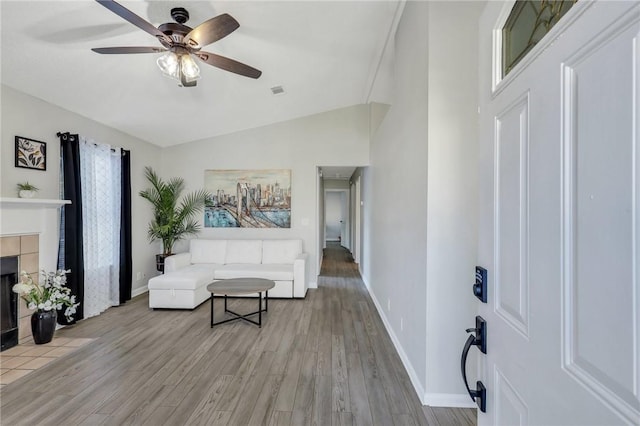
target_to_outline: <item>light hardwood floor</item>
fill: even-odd
[[[334,245],[326,250],[318,289],[310,290],[305,300],[271,300],[261,329],[244,322],[234,322],[210,329],[208,301],[193,311],[149,310],[147,297],[143,295],[120,307],[110,309],[101,315],[56,332],[59,337],[97,338],[94,342],[1,389],[0,424],[9,425],[62,424],[66,425],[129,424],[167,425],[200,424],[227,425],[459,425],[475,425],[475,410],[422,407],[398,356],[346,250]],[[234,299],[229,308],[239,311],[255,310],[255,300]]]

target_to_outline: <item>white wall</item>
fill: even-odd
[[[390,104],[384,104],[373,102],[369,104],[370,110],[370,134],[372,138],[376,133],[380,125],[383,121],[390,107]]]
[[[349,180],[339,179],[324,179],[325,190],[326,189],[332,189],[349,190],[350,188]]]
[[[375,125],[380,115],[372,108],[371,114],[372,129],[371,166],[363,172],[364,232],[365,247],[363,275],[421,399],[429,405],[473,405],[464,389],[459,370],[460,353],[466,336],[464,329],[472,326],[475,307],[471,293],[476,245],[476,225],[474,209],[475,180],[477,57],[475,53],[477,22],[483,2],[407,2],[395,38],[395,58],[394,95],[390,107],[377,131]]]
[[[393,337],[418,393],[422,397],[425,387],[427,347],[426,336],[426,273],[425,264],[427,256],[427,152],[428,116],[427,103],[428,47],[427,40],[428,4],[424,2],[407,2],[395,38],[395,62],[394,93],[391,105],[383,121],[372,138],[371,153],[371,165],[364,173],[364,209],[371,218],[364,221],[364,238],[370,253],[365,255],[363,274]]]
[[[147,165],[157,168],[160,162],[160,148],[136,138],[3,85],[1,85],[1,102],[2,107],[1,130],[2,139],[0,153],[0,196],[5,197],[16,197],[15,185],[19,182],[28,181],[40,188],[37,198],[59,199],[59,163],[60,157],[59,140],[55,133],[67,131],[89,137],[98,142],[119,146],[131,151],[132,209],[133,293],[136,294],[145,289],[148,279],[155,275],[155,260],[154,255],[160,248],[158,244],[149,244],[146,235],[147,225],[152,216],[149,204],[136,194],[147,185],[143,175],[143,168]],[[47,171],[38,171],[14,167],[14,138],[17,134],[47,143]],[[138,271],[145,274],[147,279],[136,280]],[[58,253],[43,254],[48,258]]]
[[[478,128],[477,97],[477,37],[479,16],[484,6],[483,2],[429,2],[428,36],[429,40],[429,113],[428,144],[427,277],[427,357],[426,402],[436,405],[473,405],[462,383],[459,363],[460,353],[466,336],[464,330],[475,325],[477,306],[471,288],[474,281],[474,269],[477,256],[477,134]],[[469,368],[472,372],[475,364],[469,359]]]
[[[185,178],[188,191],[204,186],[204,171],[211,169],[292,169],[292,213],[290,229],[206,228],[201,233],[202,238],[302,238],[305,251],[310,255],[310,279],[314,285],[318,272],[313,260],[318,258],[317,224],[319,215],[316,196],[317,179],[317,166],[343,166],[369,164],[369,150],[367,105],[360,105],[240,132],[167,148],[162,151],[162,173],[163,177],[180,176]],[[176,251],[185,250],[187,245],[183,242],[176,246]]]

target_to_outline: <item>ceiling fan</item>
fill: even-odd
[[[157,38],[163,47],[143,47],[137,46],[92,48],[94,52],[102,54],[117,54],[166,53],[157,59],[158,66],[166,76],[176,79],[181,87],[195,87],[199,76],[199,69],[192,56],[196,57],[203,62],[218,68],[244,76],[256,79],[262,75],[261,71],[232,59],[208,52],[200,51],[202,47],[222,39],[237,29],[240,25],[234,18],[225,13],[210,19],[193,28],[183,25],[189,20],[189,12],[185,9],[180,7],[171,9],[171,15],[175,22],[165,23],[156,28],[150,23],[113,0],[95,0],[100,4],[127,21]]]

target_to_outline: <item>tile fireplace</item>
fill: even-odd
[[[0,352],[8,349],[18,344],[18,295],[12,291],[12,287],[18,280],[19,275],[18,264],[18,256],[0,257]]]
[[[13,285],[19,280],[19,273],[23,270],[31,274],[34,280],[38,280],[38,275],[40,251],[39,234],[27,235],[5,236],[0,237],[0,258],[1,264],[0,273],[2,280],[0,290],[0,305],[2,320],[2,351],[16,345],[8,342],[5,346],[5,324],[11,331],[7,333],[6,339],[13,339],[14,332],[17,339],[22,339],[31,335],[30,318],[32,312],[26,308],[25,304],[12,290]],[[15,326],[13,320],[8,314],[5,319],[5,307],[15,306],[16,320]]]
[[[0,197],[0,258],[17,258],[17,273],[15,278],[5,278],[12,283],[6,290],[0,290],[0,303],[6,303],[11,307],[13,294],[11,287],[19,280],[19,272],[23,270],[31,274],[34,280],[38,280],[40,269],[50,270],[56,270],[58,245],[59,207],[70,202],[62,200],[8,198]],[[32,312],[27,309],[25,303],[16,297],[18,315],[17,316],[18,340],[28,339],[31,335],[30,319]],[[2,316],[2,325],[12,329],[12,318]],[[1,270],[4,276],[5,266],[3,262]],[[3,316],[4,309],[0,308]],[[11,261],[14,265],[16,260]],[[4,350],[4,339],[2,345]]]

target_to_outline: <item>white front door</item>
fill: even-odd
[[[502,81],[495,77],[496,37],[508,11],[503,2],[488,2],[480,23],[480,133],[479,264],[488,270],[488,304],[479,303],[478,313],[487,321],[487,355],[479,354],[479,376],[487,390],[486,413],[478,413],[478,425],[590,425],[640,424],[640,295],[638,262],[640,254],[640,150],[638,146],[640,107],[640,8],[639,2],[591,2],[579,1],[536,48]]]

